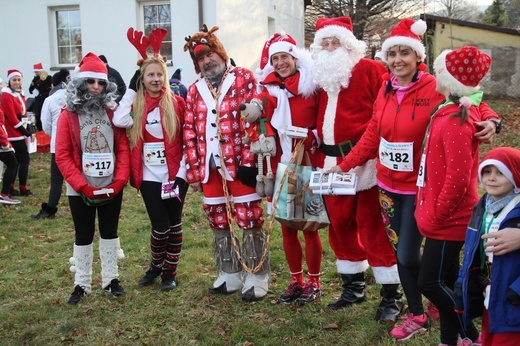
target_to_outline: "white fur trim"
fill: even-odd
[[[291,43],[284,41],[279,41],[274,43],[269,46],[269,64],[271,64],[271,58],[273,54],[284,52],[289,54],[295,58],[299,58],[298,53],[298,52],[295,45]]]
[[[373,187],[377,184],[376,178],[377,172],[376,166],[377,162],[377,159],[371,159],[361,166],[357,166],[349,171],[357,174],[357,184],[356,191],[362,191],[367,190]]]
[[[9,85],[10,79],[16,76],[22,77],[22,74],[18,71],[14,71],[16,72],[13,72],[7,76],[7,85]]]
[[[89,71],[85,71],[83,72],[79,72],[77,76],[79,78],[94,78],[108,80],[108,78],[107,74],[98,72]]]
[[[410,28],[411,32],[419,36],[423,35],[426,31],[427,30],[427,26],[426,22],[420,19],[416,21],[415,22]]]
[[[347,38],[355,38],[354,34],[349,30],[344,27],[337,25],[328,25],[323,28],[317,31],[315,35],[313,44],[320,45],[324,38],[331,37],[336,37],[340,39],[343,43]]]
[[[398,275],[397,265],[392,265],[394,266],[386,267],[372,267],[372,269],[376,283],[381,284],[400,284],[399,273]]]
[[[384,41],[381,51],[386,60],[387,55],[389,49],[395,46],[400,45],[406,46],[411,48],[415,51],[423,62],[425,58],[425,48],[421,41],[415,39],[410,37],[400,36],[393,36]]]
[[[347,260],[339,260],[339,258],[336,262],[337,268],[338,273],[343,274],[356,274],[361,272],[365,272],[369,267],[368,261],[366,260],[354,262]]]
[[[437,83],[449,91],[450,95],[462,96],[466,96],[471,94],[480,89],[479,85],[475,87],[467,86],[458,81],[454,76],[449,73],[446,67],[446,56],[453,50],[445,50],[435,59],[433,67],[435,72],[436,78]]]

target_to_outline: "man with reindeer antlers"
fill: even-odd
[[[267,295],[269,274],[269,261],[264,232],[262,228],[264,221],[262,217],[261,198],[255,191],[256,178],[255,155],[251,152],[248,144],[241,143],[244,133],[240,124],[241,113],[239,109],[239,105],[252,99],[256,88],[256,80],[253,72],[247,69],[233,66],[222,44],[213,33],[219,29],[216,25],[209,30],[204,24],[201,31],[187,37],[184,51],[189,51],[196,71],[200,76],[188,89],[184,128],[184,151],[186,158],[187,182],[196,190],[204,193],[204,209],[214,235],[214,247],[219,275],[209,290],[212,294],[229,294],[241,290],[244,301],[255,301],[263,299]],[[234,232],[232,218],[243,231],[243,242],[241,252]],[[247,272],[243,281],[242,268]]]

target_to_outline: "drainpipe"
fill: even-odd
[[[198,0],[198,12],[199,28],[202,28],[202,26],[204,23],[204,15],[203,4],[204,0]]]

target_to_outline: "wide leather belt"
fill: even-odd
[[[345,157],[351,150],[355,145],[358,141],[346,141],[340,143],[336,145],[330,145],[322,144],[320,148],[325,155],[335,157]]]

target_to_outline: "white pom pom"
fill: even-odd
[[[75,258],[74,257],[70,257],[69,259],[69,263],[73,265],[75,264]]]
[[[471,100],[466,96],[464,96],[460,98],[459,102],[461,107],[463,107],[467,109],[471,106]]]
[[[427,28],[427,26],[426,22],[420,19],[419,19],[410,27],[412,28],[410,28],[413,33],[420,36],[422,35],[426,32]]]
[[[117,251],[118,260],[119,259],[124,259],[125,257],[125,253],[124,255],[123,249],[119,248]]]
[[[72,266],[70,266],[69,270],[74,273],[75,271],[76,273],[76,268],[73,264]]]

